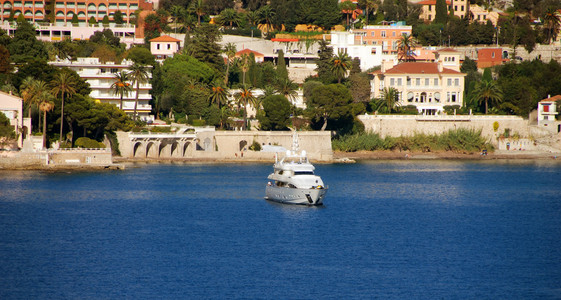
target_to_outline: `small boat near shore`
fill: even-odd
[[[298,137],[294,132],[292,150],[288,150],[283,158],[279,160],[275,156],[274,172],[269,175],[266,190],[266,200],[290,204],[310,205],[311,206],[321,205],[328,189],[324,184],[321,178],[314,173],[315,168],[309,161],[306,155],[306,151],[298,152]]]

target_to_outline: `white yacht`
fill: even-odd
[[[279,161],[276,156],[274,167],[274,172],[268,176],[269,181],[266,188],[266,195],[265,199],[282,203],[308,205],[322,205],[328,188],[324,184],[321,178],[314,174],[315,167],[309,162],[305,151],[298,152],[298,138],[296,132],[293,136],[293,145],[292,150],[286,151],[286,155]]]

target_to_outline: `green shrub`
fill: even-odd
[[[255,151],[261,151],[261,146],[257,141],[253,141],[252,145],[249,148],[250,150]]]
[[[92,139],[85,137],[81,137],[76,140],[75,145],[78,148],[105,148],[105,145],[102,143]]]
[[[382,140],[378,134],[371,133],[363,134],[351,134],[338,137],[332,141],[332,149],[347,152],[353,152],[363,150],[369,151],[378,150],[396,150],[405,151],[409,150],[414,151],[428,152],[441,150],[448,151],[465,151],[469,152],[478,151],[485,149],[492,150],[493,148],[481,135],[481,131],[472,130],[460,128],[443,133],[439,135],[430,135],[417,133],[411,136],[391,137],[387,137]]]
[[[206,121],[203,119],[192,119],[188,120],[190,121],[189,123],[194,126],[204,126],[206,125]]]

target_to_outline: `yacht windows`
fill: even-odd
[[[314,172],[312,171],[295,171],[294,174],[295,176],[300,175],[314,175]]]

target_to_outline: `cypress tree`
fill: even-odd
[[[277,71],[278,79],[281,80],[288,79],[288,73],[284,57],[284,53],[282,49],[281,48],[278,52]]]
[[[448,12],[445,0],[436,0],[435,11],[436,9],[436,15],[434,20],[433,23],[440,24],[446,24],[447,22]]]

